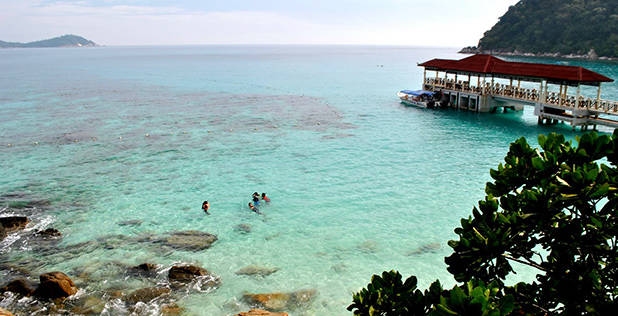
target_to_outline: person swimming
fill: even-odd
[[[259,195],[258,196],[254,196],[253,198],[253,202],[255,206],[259,206],[260,205],[260,201],[258,197]]]
[[[253,205],[252,203],[248,203],[248,205],[251,211],[252,211],[258,214],[261,214],[258,208]]]
[[[207,215],[211,215],[210,214],[208,211],[210,206],[208,201],[207,200],[203,202],[202,207],[202,208]]]
[[[262,200],[263,200],[268,203],[269,201],[270,203],[270,199],[266,196],[266,193],[262,193]]]

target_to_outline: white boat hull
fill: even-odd
[[[413,96],[400,92],[399,91],[398,96],[403,104],[419,107],[422,108],[427,108],[428,106],[427,102],[418,100],[415,100]]]

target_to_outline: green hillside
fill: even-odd
[[[612,57],[618,57],[618,0],[522,0],[509,9],[491,29],[484,34],[483,38],[479,41],[478,50],[485,52],[530,53],[539,54],[580,55],[588,54],[592,48],[597,56]]]
[[[0,48],[22,48],[45,47],[69,47],[92,46],[98,46],[94,42],[86,39],[82,37],[74,35],[65,35],[59,37],[38,41],[26,43],[6,42],[0,40]]]

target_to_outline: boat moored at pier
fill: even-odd
[[[419,64],[424,70],[422,89],[416,91],[402,90],[398,94],[403,103],[424,107],[430,107],[429,102],[415,101],[419,96],[408,92],[426,95],[430,92],[436,106],[476,112],[496,112],[498,108],[521,110],[527,106],[534,107],[534,113],[538,118],[539,124],[562,122],[568,122],[573,128],[580,126],[585,129],[599,125],[618,128],[618,101],[601,100],[601,84],[615,80],[579,66],[575,66],[506,61],[487,54],[477,54],[459,60],[435,59]],[[582,92],[591,91],[589,89],[582,91],[581,86],[592,86],[598,88],[596,96],[584,96]],[[576,95],[567,94],[568,87],[575,87]],[[435,76],[429,77],[427,71],[435,71]]]
[[[400,99],[402,103],[423,108],[430,108],[435,106],[434,93],[435,92],[423,90],[414,90],[416,91],[408,90],[402,90],[397,94]]]

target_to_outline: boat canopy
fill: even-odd
[[[408,90],[401,90],[401,92],[410,95],[419,96],[426,95],[430,96],[434,94],[434,92],[423,90],[414,90],[416,91]]]

